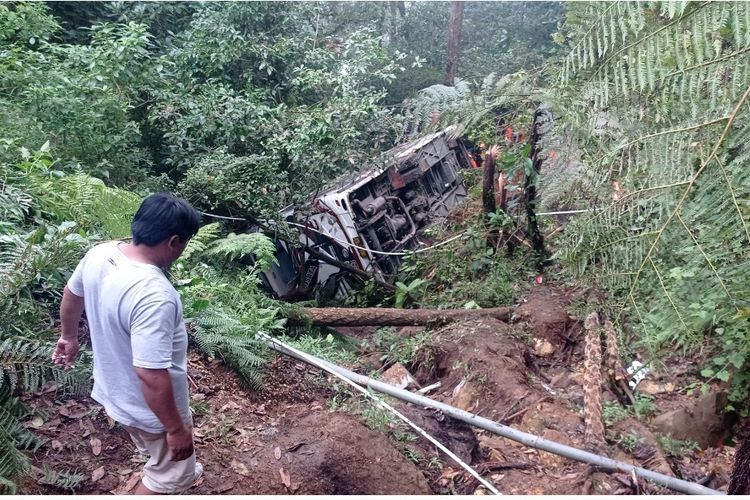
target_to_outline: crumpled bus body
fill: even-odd
[[[343,263],[372,274],[382,281],[395,281],[404,251],[417,249],[422,245],[418,236],[428,225],[446,217],[451,209],[466,199],[467,191],[460,173],[461,168],[470,168],[470,160],[463,142],[449,136],[453,129],[449,128],[397,147],[385,153],[385,167],[344,177],[319,192],[309,204],[298,209],[288,208],[282,211],[281,218],[300,231],[300,242]],[[277,241],[277,265],[273,265],[263,276],[266,287],[277,297],[288,300],[308,299],[323,294],[340,298],[347,296],[351,287],[347,274],[335,266],[320,261],[301,249],[291,249],[285,242]]]

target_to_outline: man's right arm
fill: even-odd
[[[84,298],[75,294],[66,286],[63,292],[63,296],[60,307],[61,334],[54,351],[52,357],[53,362],[66,368],[72,368],[79,350],[78,333],[78,328],[81,317],[84,310]]]
[[[171,380],[168,369],[153,369],[136,367],[135,370],[140,382],[141,389],[145,400],[150,409],[154,412],[165,427],[167,432],[167,442],[171,452],[171,461],[179,461],[189,458],[193,453],[193,443],[192,430],[186,427],[177,409],[173,393]]]
[[[183,421],[175,400],[171,377],[169,372],[172,362],[173,339],[175,328],[174,324],[178,308],[176,302],[166,297],[160,290],[155,289],[137,303],[130,316],[131,344],[133,351],[133,365],[140,382],[140,386],[145,402],[158,418],[167,431],[167,442],[171,452],[173,461],[185,460],[193,453],[192,430]]]

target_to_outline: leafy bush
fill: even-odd
[[[689,440],[682,440],[676,439],[669,435],[657,434],[657,441],[660,447],[669,455],[677,458],[681,458],[690,453],[699,449],[699,445],[695,441]]]
[[[278,318],[282,305],[260,292],[260,271],[271,262],[275,248],[270,240],[262,234],[231,235],[227,238],[220,238],[218,223],[203,227],[190,242],[181,259],[174,265],[173,274],[176,286],[181,295],[190,338],[196,347],[210,357],[219,357],[235,370],[251,388],[258,389],[262,386],[261,366],[265,363],[267,349],[263,343],[255,339],[255,334],[260,331],[272,333],[281,329],[286,320]],[[220,255],[230,260],[253,254],[256,263],[239,271],[228,265],[223,269],[207,264],[216,262],[213,256]]]

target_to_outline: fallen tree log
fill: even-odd
[[[508,321],[513,309],[509,307],[502,308],[472,309],[449,309],[445,310],[429,309],[364,308],[303,308],[288,312],[288,325],[295,325],[311,324],[317,326],[417,326],[431,324],[442,324],[460,320],[465,320],[491,317],[503,321]]]

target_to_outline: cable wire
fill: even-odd
[[[408,252],[387,252],[374,250],[357,245],[338,238],[328,233],[320,231],[314,228],[291,222],[287,222],[287,224],[299,227],[304,229],[308,229],[347,246],[380,255],[393,256],[404,256],[413,253],[422,253],[444,245],[457,239],[464,235],[465,232],[460,233],[434,245]]]
[[[467,232],[462,232],[434,245],[408,252],[387,252],[375,250],[360,246],[338,238],[326,232],[321,231],[309,226],[287,221],[287,225],[295,226],[304,229],[313,231],[346,246],[379,255],[394,256],[404,256],[411,254],[422,253],[437,248],[453,241],[463,236]],[[247,221],[249,219],[217,215],[204,212],[199,212],[203,215],[220,219],[243,221]]]
[[[310,364],[319,368],[333,375],[351,386],[371,399],[380,407],[393,413],[440,449],[474,477],[486,488],[495,495],[502,495],[493,485],[483,478],[472,468],[447,448],[421,428],[395,409],[373,394],[366,389],[358,385],[332,369],[320,363],[314,358],[274,338],[263,332],[259,332],[255,335],[267,343],[278,345],[300,357]]]

